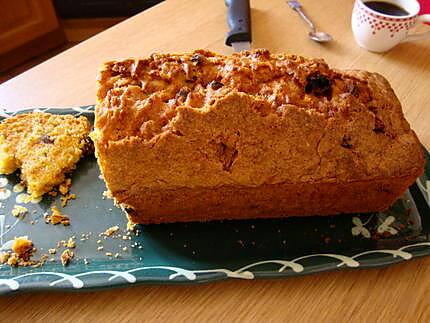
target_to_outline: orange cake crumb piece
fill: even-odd
[[[119,230],[119,227],[117,226],[113,226],[107,229],[106,230],[104,233],[105,236],[110,236]]]
[[[12,245],[12,251],[18,255],[18,257],[24,260],[28,260],[34,252],[35,251],[33,247],[33,242],[26,237],[27,236],[24,236],[20,237],[16,237]]]
[[[67,249],[63,251],[60,258],[63,266],[67,266],[71,261],[74,256],[74,253],[68,249]]]
[[[50,215],[45,216],[45,222],[53,224],[54,225],[62,223],[65,227],[66,226],[70,225],[70,219],[67,215],[63,215],[60,211],[56,206],[52,206],[54,207],[51,207],[52,214]]]
[[[11,212],[13,216],[17,217],[22,218],[28,213],[28,209],[26,207],[19,205],[14,205],[14,206]]]
[[[69,200],[76,199],[76,194],[72,194],[68,193],[65,195],[61,196],[60,200],[61,202],[61,206],[64,208],[67,204]]]
[[[76,242],[72,237],[70,238],[69,238],[67,242],[64,245],[65,247],[70,248],[71,248],[71,249],[76,247]]]

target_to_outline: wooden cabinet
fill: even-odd
[[[51,0],[0,0],[0,71],[3,71],[32,57],[40,54],[65,42],[64,34],[59,25]]]

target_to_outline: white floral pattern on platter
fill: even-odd
[[[379,234],[389,233],[390,235],[394,235],[398,234],[398,230],[392,226],[396,220],[394,216],[390,215],[391,216],[386,216],[381,213],[377,214],[379,224],[377,227],[376,232]],[[363,224],[362,221],[359,217],[352,217],[352,222],[354,225],[351,230],[352,236],[357,236],[362,235],[364,238],[369,239],[371,238],[371,234],[369,230],[365,226],[372,220],[375,215],[372,214]]]
[[[361,219],[357,217],[353,217],[352,220],[353,224],[355,225],[351,230],[352,235],[355,236],[361,235],[365,238],[370,238],[371,236],[370,231],[364,226],[371,220],[369,219],[364,225],[361,220]]]
[[[251,264],[240,268],[236,270],[222,269],[188,270],[183,268],[168,266],[149,266],[136,268],[125,271],[105,270],[101,270],[85,272],[73,275],[64,273],[54,272],[43,272],[29,273],[6,279],[0,279],[0,285],[6,285],[10,290],[15,291],[20,288],[20,280],[29,276],[52,276],[60,278],[46,283],[50,287],[54,287],[63,282],[69,282],[74,289],[80,289],[85,287],[85,281],[80,278],[87,276],[104,274],[109,276],[108,281],[121,278],[126,282],[131,284],[139,281],[134,274],[141,271],[159,269],[174,272],[169,275],[169,280],[173,280],[177,277],[181,276],[190,281],[196,280],[199,274],[205,274],[218,273],[223,274],[230,278],[247,279],[255,279],[255,273],[249,270],[264,264],[276,264],[281,265],[277,272],[281,273],[289,268],[295,272],[300,273],[304,272],[305,268],[299,261],[309,258],[320,257],[326,257],[339,260],[339,263],[335,266],[339,268],[345,266],[351,268],[358,268],[361,264],[357,259],[366,255],[377,253],[391,255],[395,258],[399,257],[403,260],[407,260],[411,259],[413,255],[405,250],[415,247],[430,247],[430,242],[423,242],[404,246],[398,249],[392,250],[388,249],[380,250],[372,250],[363,252],[350,256],[335,254],[312,254],[296,258],[290,261],[284,260],[269,260],[257,262]]]
[[[390,226],[394,223],[395,219],[393,216],[389,216],[378,226],[377,231],[378,233],[382,234],[386,232],[390,233],[392,235],[396,235],[398,232],[398,230]]]
[[[8,189],[6,187],[8,183],[8,182],[7,178],[1,177],[0,180],[0,200],[4,200],[8,199],[11,195],[11,191]]]

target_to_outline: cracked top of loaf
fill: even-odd
[[[321,59],[307,59],[296,55],[276,54],[261,49],[225,56],[202,50],[186,54],[154,54],[144,59],[131,59],[105,63],[98,77],[98,98],[94,138],[103,172],[109,171],[108,160],[113,165],[116,160],[111,154],[123,154],[122,158],[134,158],[130,153],[137,145],[145,157],[142,177],[145,185],[204,186],[237,184],[254,186],[268,183],[321,181],[325,182],[365,180],[418,175],[422,172],[424,161],[419,141],[403,115],[400,103],[386,80],[379,74],[353,70],[343,71],[332,69]]]

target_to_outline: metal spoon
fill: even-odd
[[[331,41],[333,39],[331,35],[327,33],[319,31],[317,31],[315,26],[308,16],[304,13],[302,9],[302,5],[297,1],[295,0],[290,0],[289,2],[288,0],[288,5],[299,14],[302,19],[310,26],[311,30],[308,34],[309,38],[317,42],[318,42],[322,43]]]

